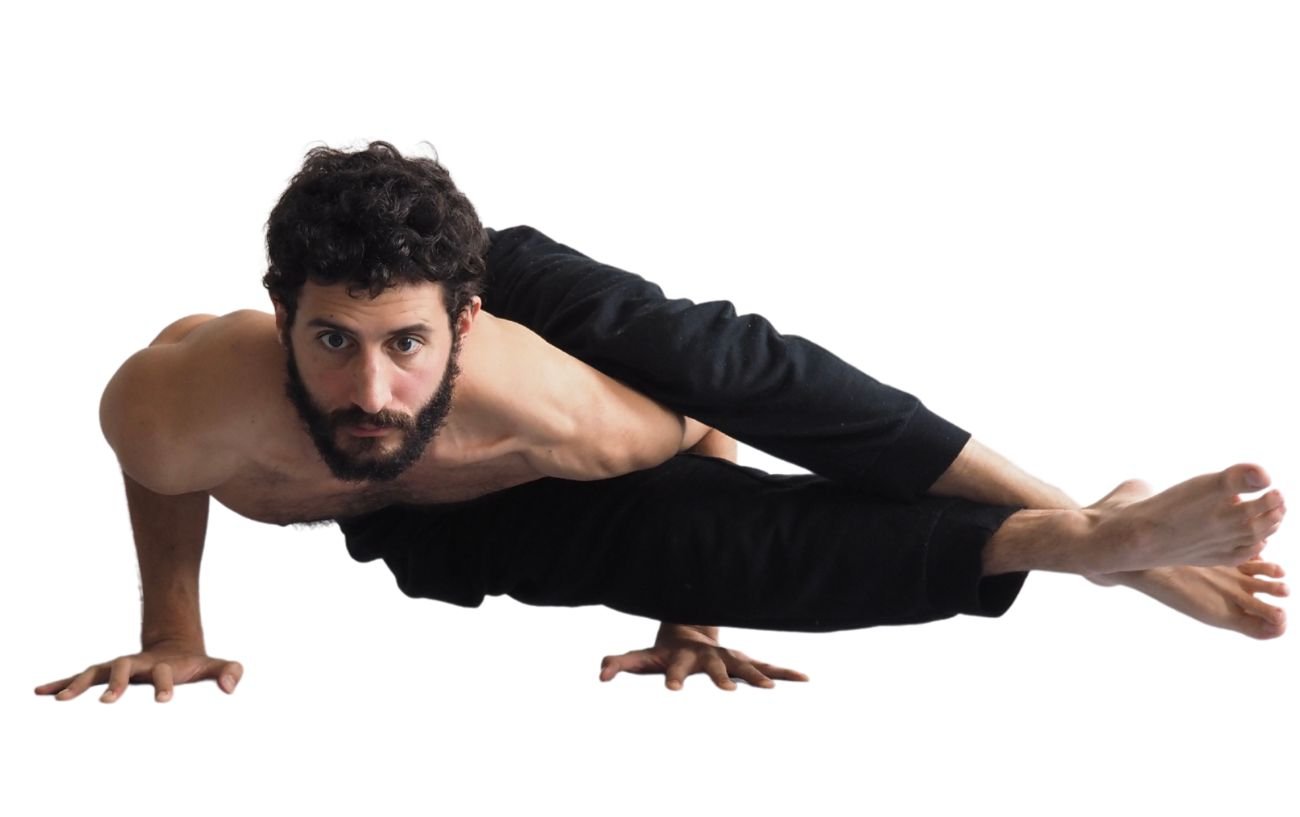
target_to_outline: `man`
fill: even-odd
[[[486,231],[443,167],[375,142],[362,152],[314,149],[269,218],[267,287],[276,311],[192,316],[177,322],[124,364],[103,393],[101,424],[122,465],[144,587],[143,650],[36,689],[65,701],[105,681],[110,702],[132,681],[154,683],[159,701],[169,698],[174,684],[212,677],[231,693],[243,668],[205,653],[196,597],[209,496],[248,518],[284,525],[338,520],[354,559],[384,558],[404,593],[472,606],[501,592],[531,604],[599,604],[665,620],[655,648],[606,659],[602,679],[623,671],[663,671],[671,688],[697,670],[729,689],[733,675],[759,686],[803,676],[719,647],[715,625],[813,631],[936,620],[961,613],[996,616],[1008,609],[1030,569],[1073,572],[1103,584],[1127,584],[1199,620],[1262,638],[1283,633],[1283,613],[1253,594],[1285,595],[1281,568],[1258,557],[1286,511],[1279,491],[1246,502],[1239,495],[1269,486],[1263,468],[1245,463],[1188,480],[1159,494],[1130,479],[1087,509],[1020,471],[904,392],[882,385],[805,340],[780,335],[758,316],[736,316],[729,304],[666,300],[652,283],[590,259],[528,227]],[[816,472],[809,476],[774,476],[736,466],[728,434]]]

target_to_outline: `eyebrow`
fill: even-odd
[[[415,333],[432,334],[433,330],[429,325],[421,322],[390,331],[389,336],[403,335]],[[315,318],[307,322],[306,326],[327,328],[354,335],[358,334],[354,329],[331,322],[322,318]]]

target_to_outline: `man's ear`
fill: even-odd
[[[288,322],[287,311],[281,302],[272,298],[276,322],[277,334],[282,346],[286,345],[284,339],[288,331]]]
[[[470,331],[474,321],[477,317],[481,308],[481,298],[478,296],[473,296],[470,301],[461,311],[457,319],[458,335],[463,339]]]

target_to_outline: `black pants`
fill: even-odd
[[[915,397],[880,383],[802,338],[780,335],[761,316],[737,316],[730,303],[667,300],[660,289],[640,277],[594,261],[526,226],[492,232],[485,310],[527,326],[553,344],[681,413],[692,416],[753,446],[813,471],[813,476],[776,476],[707,458],[682,455],[654,469],[599,482],[544,479],[464,503],[423,507],[397,506],[339,522],[354,559],[383,558],[406,594],[476,607],[486,594],[507,594],[528,604],[598,605],[662,620],[754,628],[817,631],[928,621],[963,613],[997,616],[1009,609],[1025,578],[1024,572],[981,578],[981,553],[986,540],[1016,508],[923,496],[971,436],[928,410]]]

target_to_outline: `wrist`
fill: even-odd
[[[204,637],[202,631],[165,631],[160,630],[142,632],[141,639],[142,650],[147,651],[163,644],[182,645],[196,649],[200,652],[206,653]]]
[[[657,639],[668,637],[680,637],[684,634],[699,634],[717,642],[719,635],[719,628],[715,626],[699,625],[689,625],[666,622],[661,622]]]

